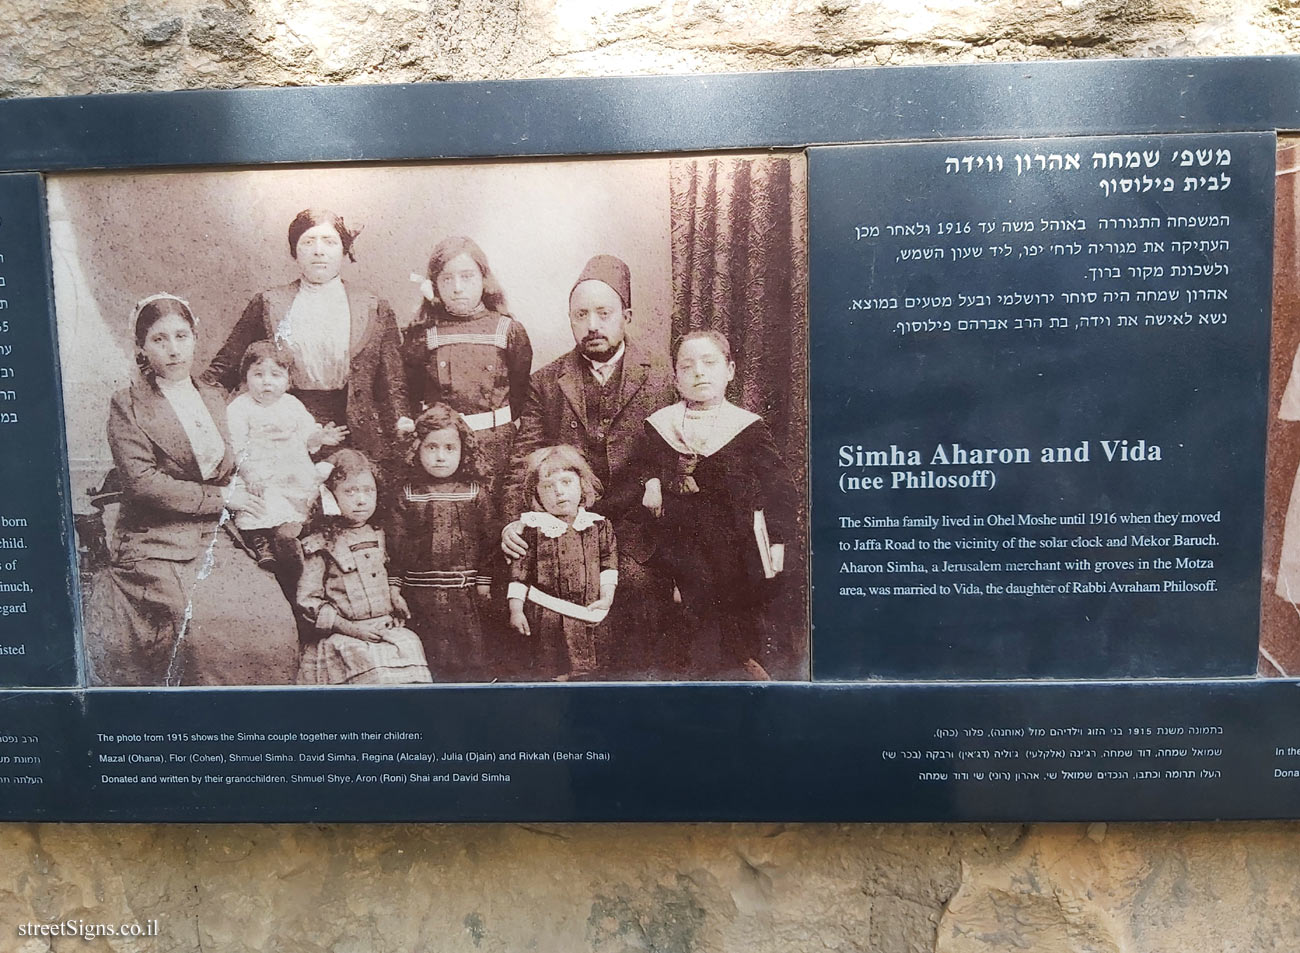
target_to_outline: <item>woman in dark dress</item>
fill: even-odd
[[[690,677],[767,679],[764,658],[767,646],[775,644],[767,608],[784,563],[784,540],[791,538],[797,501],[790,475],[762,418],[727,401],[724,393],[735,372],[728,341],[719,333],[699,331],[683,336],[673,361],[676,385],[682,400],[649,416],[646,423],[649,459],[643,503],[658,518],[658,554],[678,589],[684,620],[684,673]]]
[[[288,226],[288,249],[301,274],[297,279],[254,296],[203,376],[234,394],[240,387],[239,367],[246,348],[255,341],[271,339],[288,348],[293,356],[290,392],[302,402],[318,423],[345,425],[350,433],[348,443],[376,461],[388,461],[400,419],[407,413],[408,402],[400,353],[400,336],[388,302],[340,278],[344,256],[354,262],[353,247],[357,232],[348,229],[340,215],[325,209],[305,209]]]

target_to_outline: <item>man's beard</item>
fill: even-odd
[[[617,351],[619,345],[611,345],[605,337],[595,339],[586,339],[580,344],[579,349],[584,356],[591,360],[603,363],[613,356]],[[599,346],[595,343],[599,341]]]

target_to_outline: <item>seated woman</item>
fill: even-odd
[[[350,432],[348,443],[375,461],[387,461],[399,418],[407,413],[407,396],[399,345],[400,339],[391,307],[382,299],[343,281],[340,275],[344,256],[354,262],[353,245],[357,232],[347,228],[342,217],[326,209],[305,209],[295,216],[288,228],[288,248],[301,274],[296,280],[260,293],[251,300],[203,376],[234,394],[240,387],[240,364],[249,343],[269,339],[288,349],[293,357],[290,391],[321,425],[337,424]]]
[[[113,394],[106,433],[123,494],[110,565],[90,582],[85,621],[87,661],[92,685],[291,684],[296,670],[297,638],[292,615],[272,576],[262,572],[226,530],[225,509],[257,514],[263,504],[247,491],[231,486],[235,463],[227,432],[224,394],[191,378],[197,322],[186,301],[164,293],[138,303],[131,324],[140,374],[130,386]]]

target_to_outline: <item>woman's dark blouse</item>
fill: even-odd
[[[385,300],[343,281],[350,311],[349,369],[346,393],[346,422],[350,432],[349,443],[377,461],[390,458],[397,438],[396,423],[409,409],[400,350],[400,338],[393,313]],[[255,341],[272,339],[296,298],[300,280],[259,293],[247,305],[224,344],[203,375],[204,380],[220,385],[233,395],[242,385],[238,370],[246,347]]]

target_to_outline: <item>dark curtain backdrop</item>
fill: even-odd
[[[1300,422],[1279,420],[1278,411],[1300,340],[1300,244],[1297,240],[1300,205],[1297,194],[1297,172],[1300,168],[1300,144],[1293,140],[1280,143],[1277,157],[1272,344],[1269,396],[1269,420],[1261,613],[1260,674],[1266,676],[1300,676],[1300,608],[1276,595],[1277,572],[1287,510],[1293,482],[1300,467]]]
[[[805,165],[801,156],[765,156],[744,158],[722,157],[674,160],[671,166],[671,255],[673,278],[672,344],[689,330],[719,330],[730,339],[738,372],[728,395],[733,402],[765,417],[800,484],[806,475],[807,415],[807,279]]]
[[[784,671],[771,672],[777,678],[807,678],[807,605],[807,383],[808,375],[806,166],[802,156],[773,156],[676,159],[670,165],[671,261],[673,278],[672,347],[688,330],[719,330],[729,339],[738,371],[727,396],[735,403],[761,415],[770,427],[800,491],[800,534],[788,550],[787,571],[794,582],[778,601],[777,617],[783,621],[780,655],[789,660]]]

